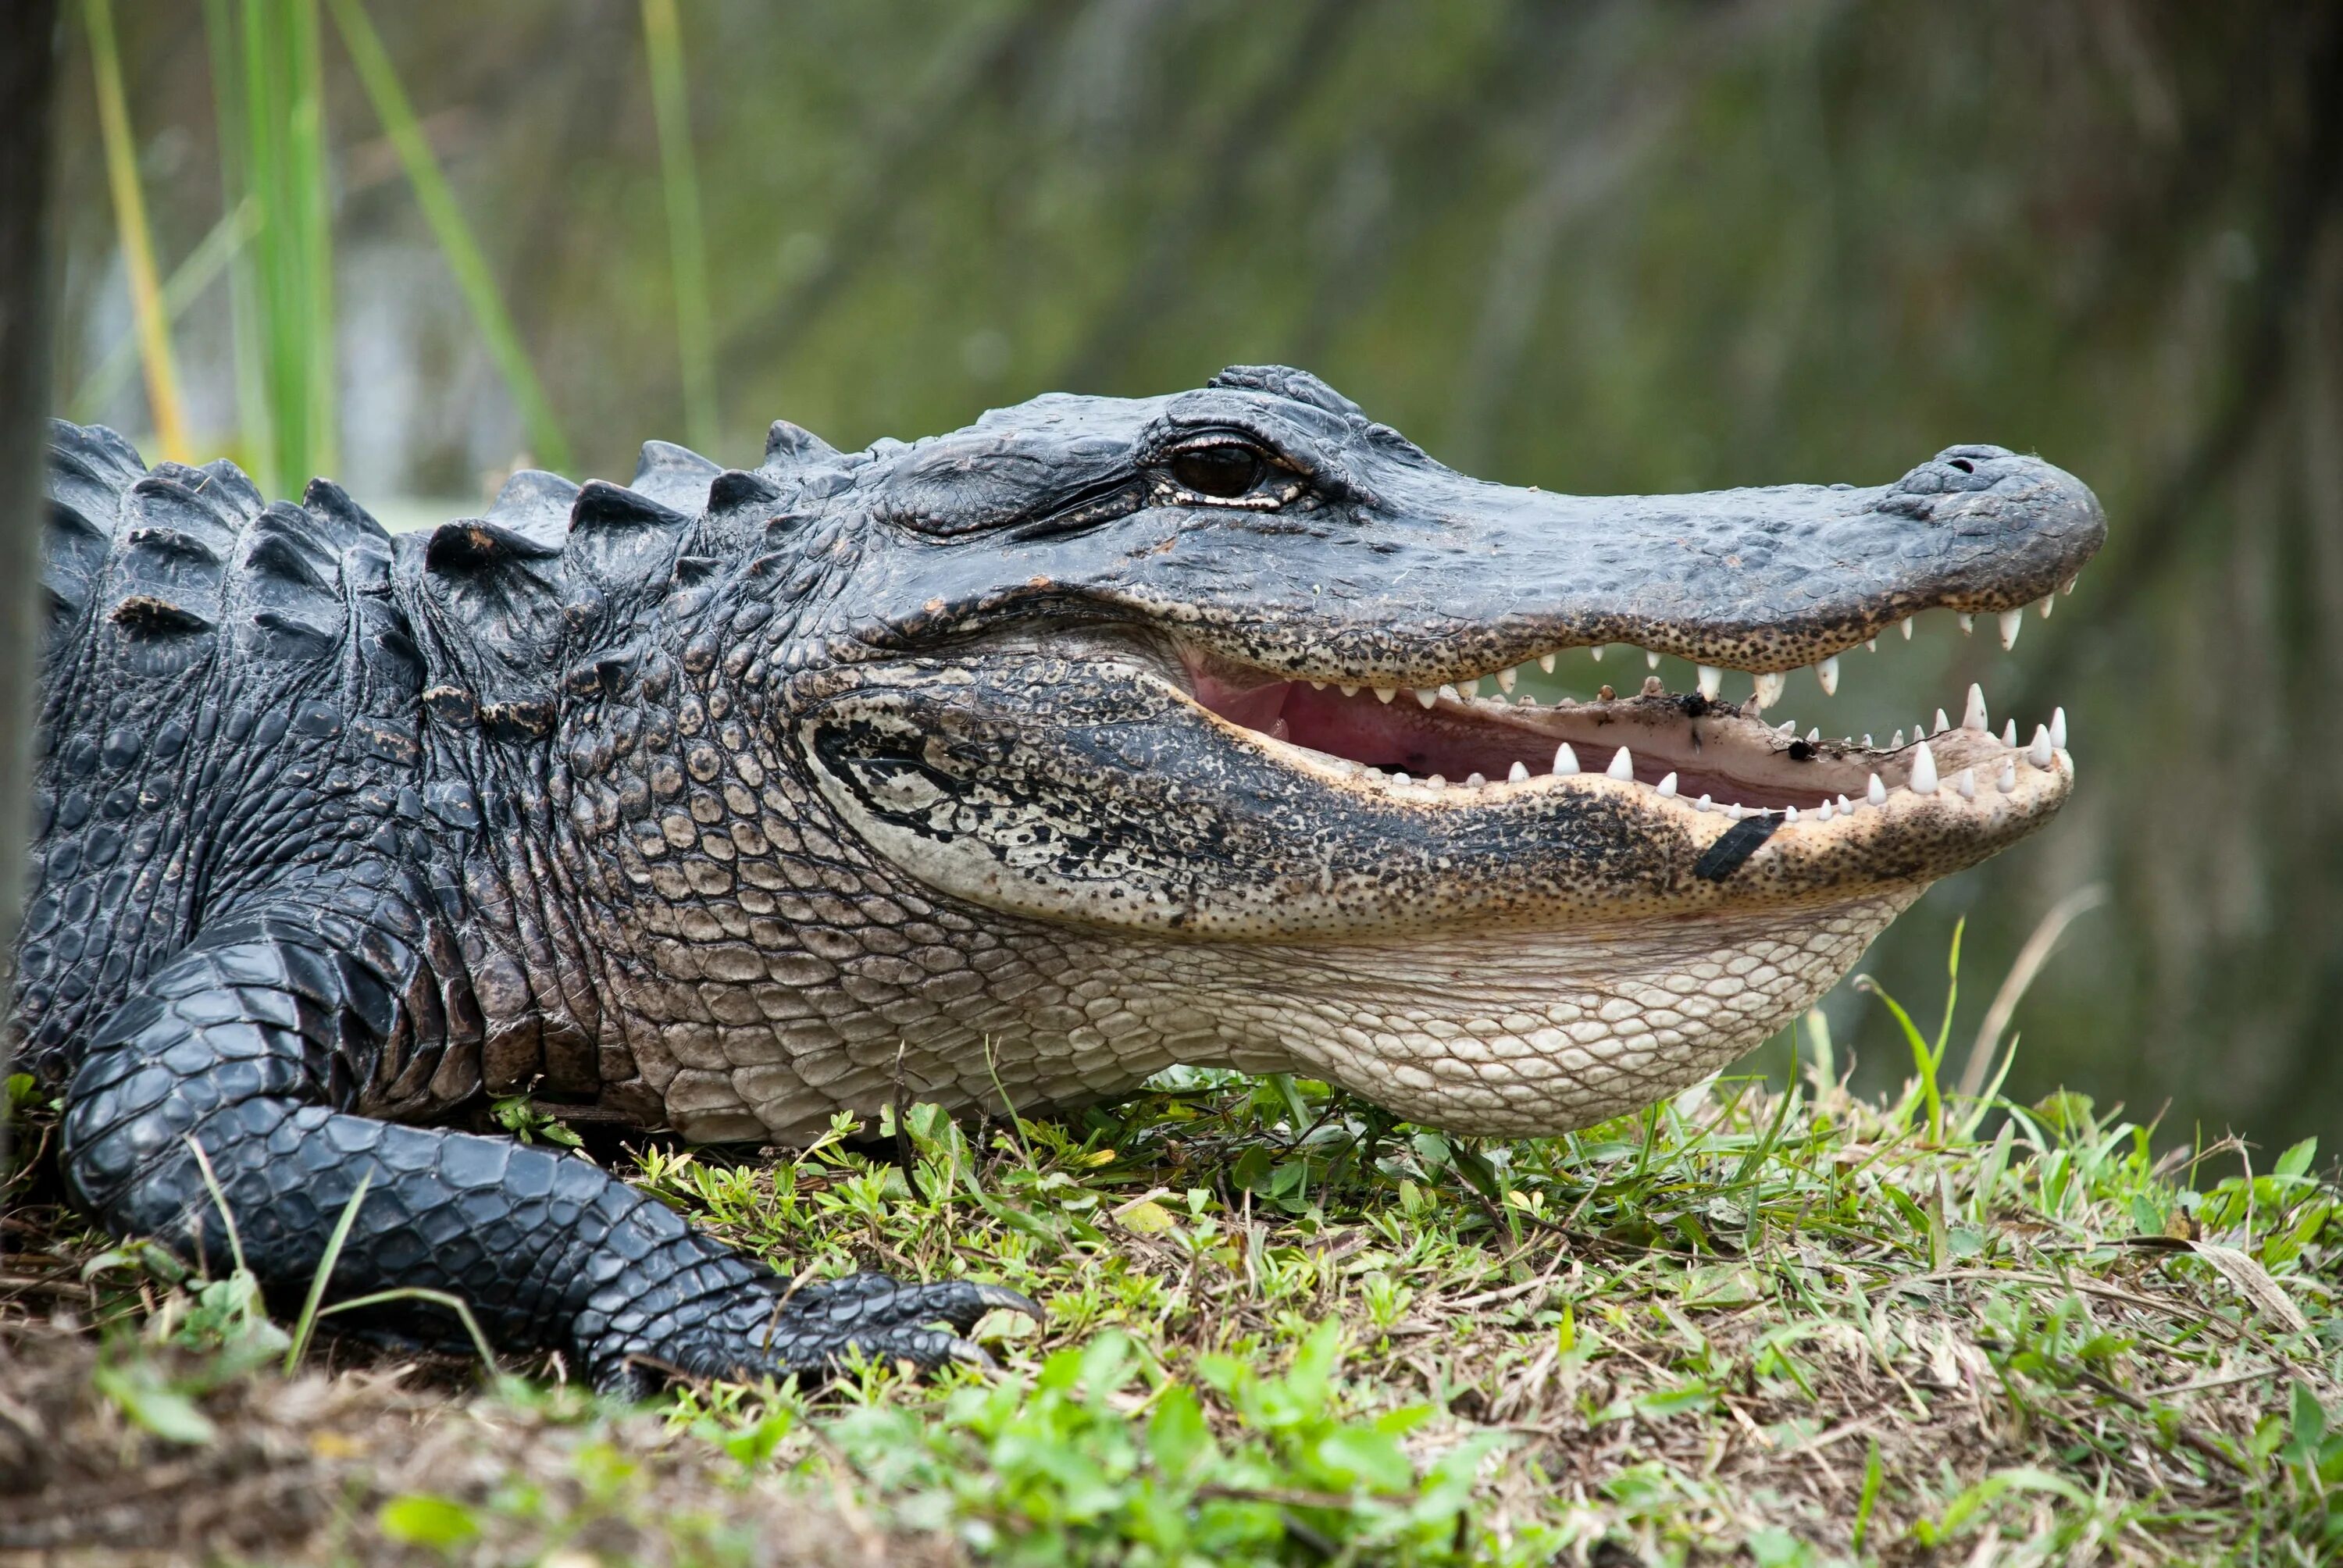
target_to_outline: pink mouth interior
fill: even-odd
[[[1363,689],[1349,698],[1332,686],[1321,691],[1301,681],[1275,681],[1246,689],[1198,671],[1194,694],[1200,703],[1222,717],[1279,739],[1366,765],[1423,778],[1436,774],[1458,782],[1475,773],[1502,779],[1516,759],[1534,773],[1548,772],[1555,742],[1530,726],[1458,713],[1451,705],[1424,709],[1410,692],[1386,704]]]
[[[1214,661],[1208,668],[1191,658],[1189,671],[1196,701],[1222,718],[1282,741],[1420,781],[1435,776],[1452,783],[1504,780],[1517,761],[1533,779],[1552,774],[1557,746],[1571,743],[1582,772],[1604,772],[1622,746],[1629,749],[1635,779],[1653,786],[1673,772],[1679,797],[1759,809],[1813,807],[1840,792],[1860,795],[1874,767],[1902,772],[1884,756],[1864,757],[1788,739],[1727,708],[1695,720],[1673,704],[1628,701],[1544,707],[1443,699],[1428,709],[1407,689],[1386,704],[1363,687],[1352,695]]]

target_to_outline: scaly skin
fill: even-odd
[[[742,1376],[822,1368],[850,1349],[937,1364],[988,1307],[1032,1305],[1000,1286],[864,1277],[797,1291],[578,1159],[435,1126],[501,1092],[707,1140],[794,1140],[908,1091],[958,1110],[1064,1108],[1121,1095],[1174,1060],[1321,1072],[1409,1117],[1474,1131],[1555,1131],[1642,1104],[1712,1071],[1816,997],[1929,879],[1995,852],[2047,819],[2072,783],[2065,752],[1960,730],[1902,750],[1790,741],[1722,703],[1656,690],[1561,712],[1425,694],[1567,646],[1623,638],[1709,663],[1775,671],[1834,653],[1927,606],[1998,612],[2045,596],[2081,567],[2105,527],[2087,491],[2054,468],[1989,447],[1957,448],[1894,485],[1593,500],[1499,488],[1452,474],[1300,372],[1241,369],[1172,399],[1042,398],[937,440],[843,457],[786,424],[746,473],[653,444],[631,489],[519,475],[488,517],[394,540],[330,484],[269,508],[232,466],[145,467],[111,432],[57,427],[36,879],[19,955],[15,1029],[35,1072],[67,1084],[65,1177],[103,1222],[218,1259],[226,1241],[192,1148],[204,1151],[264,1282],[300,1290],[358,1181],[370,1186],[332,1284],[344,1297],[405,1283],[460,1293],[504,1346],[557,1348],[605,1386],[670,1372]],[[1877,776],[1886,802],[1817,821],[1814,804]],[[1807,802],[1801,820],[1696,808],[1701,781],[1755,809]],[[408,1311],[380,1325],[428,1337],[450,1325]],[[1549,776],[1563,740],[1588,750],[1583,774]]]

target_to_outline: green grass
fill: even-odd
[[[686,431],[689,444],[705,452],[713,452],[721,435],[704,234],[696,162],[692,152],[688,89],[676,0],[642,0],[643,31],[661,159],[661,181],[669,223],[677,347],[681,375]]]
[[[498,290],[491,269],[443,174],[392,63],[359,0],[327,0],[337,27],[383,130],[398,156],[418,204],[489,353],[517,406],[537,465],[558,470],[573,467],[571,450]]]
[[[131,126],[110,0],[83,0],[82,10],[88,38],[108,182],[132,299],[138,361],[145,371],[149,413],[161,455],[170,460],[189,461],[190,453],[169,334],[169,319],[138,176],[136,147]]]
[[[257,477],[266,494],[277,495],[334,467],[338,443],[333,257],[320,29],[316,0],[206,0],[205,10],[223,170],[223,208],[232,213],[248,200],[256,212],[253,234],[231,263],[238,347],[239,411]]]
[[[1129,1104],[1080,1119],[963,1128],[927,1106],[769,1161],[648,1146],[630,1169],[643,1187],[783,1270],[993,1279],[1042,1302],[1045,1325],[996,1312],[977,1332],[1001,1364],[920,1380],[863,1364],[828,1388],[692,1386],[633,1413],[572,1390],[503,1377],[468,1400],[478,1419],[561,1435],[560,1459],[529,1486],[484,1484],[476,1470],[350,1483],[342,1528],[454,1562],[518,1561],[597,1529],[621,1530],[657,1560],[750,1561],[675,1502],[679,1485],[844,1511],[857,1529],[1017,1563],[1607,1562],[1903,1563],[1996,1551],[1996,1562],[2332,1561],[2343,1535],[2343,1192],[2316,1175],[2311,1143],[2266,1160],[2236,1140],[2175,1148],[2079,1095],[1983,1108],[1928,1091],[1925,1070],[1893,1103],[1851,1096],[1817,1033],[1795,1089],[1730,1078],[1614,1124],[1552,1139],[1474,1141],[1398,1123],[1320,1083],[1182,1070]],[[113,1248],[89,1268],[107,1351],[98,1388],[158,1450],[217,1445],[228,1384],[272,1378],[284,1334],[246,1353],[254,1293],[188,1279],[151,1248]]]

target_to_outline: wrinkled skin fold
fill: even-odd
[[[2069,584],[2105,533],[2090,492],[2050,465],[1990,447],[1954,447],[1886,487],[1793,486],[1701,496],[1586,498],[1500,487],[1453,473],[1302,372],[1243,367],[1168,398],[1043,397],[936,439],[842,455],[786,423],[746,471],[654,442],[630,487],[519,474],[487,515],[395,540],[331,484],[271,505],[229,464],[149,468],[112,432],[58,426],[53,449],[38,851],[10,1025],[35,1071],[66,1089],[64,1163],[71,1191],[104,1223],[216,1260],[227,1240],[194,1151],[214,1169],[254,1266],[272,1291],[306,1288],[339,1210],[368,1184],[332,1284],[344,1296],[408,1283],[462,1293],[507,1347],[555,1349],[598,1383],[818,1370],[853,1350],[929,1364],[981,1354],[965,1337],[984,1311],[1032,1305],[998,1285],[862,1277],[797,1289],[577,1158],[446,1127],[496,1094],[706,1140],[795,1141],[906,1092],[960,1111],[1066,1108],[1115,1097],[1174,1061],[1322,1073],[1405,1117],[1469,1131],[1555,1132],[1646,1103],[1716,1070],[1813,1000],[1931,879],[1998,852],[2054,814],[2073,784],[2062,725],[1993,734],[1977,699],[1961,726],[1883,746],[1795,739],[1704,686],[1548,707],[1506,700],[1517,667],[1568,648],[1617,641],[1764,677],[1832,658],[1927,608],[2003,617]],[[428,1339],[450,1325],[406,1311],[379,1326]]]

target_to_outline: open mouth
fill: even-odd
[[[1221,719],[1274,742],[1268,749],[1307,769],[1380,789],[1402,799],[1458,806],[1495,805],[1562,779],[1600,779],[1640,788],[1693,811],[1825,821],[1894,806],[1896,795],[1963,800],[1990,810],[1996,797],[2036,799],[2045,785],[2060,794],[2071,774],[2063,708],[2025,732],[2014,719],[1995,726],[1980,688],[1972,684],[1957,717],[1939,708],[1931,721],[1887,735],[1827,739],[1790,720],[1768,724],[1759,715],[1783,695],[1783,677],[1759,675],[1754,696],[1738,705],[1719,699],[1720,669],[1700,667],[1695,690],[1672,693],[1655,673],[1625,697],[1605,685],[1594,700],[1541,699],[1520,688],[1528,662],[1435,688],[1381,687],[1291,678],[1191,647],[1181,649],[1193,700]],[[1825,692],[1836,689],[1835,656],[1816,668]],[[2002,618],[2004,645],[2015,640],[2015,612]],[[1551,673],[1554,651],[1531,660]]]

